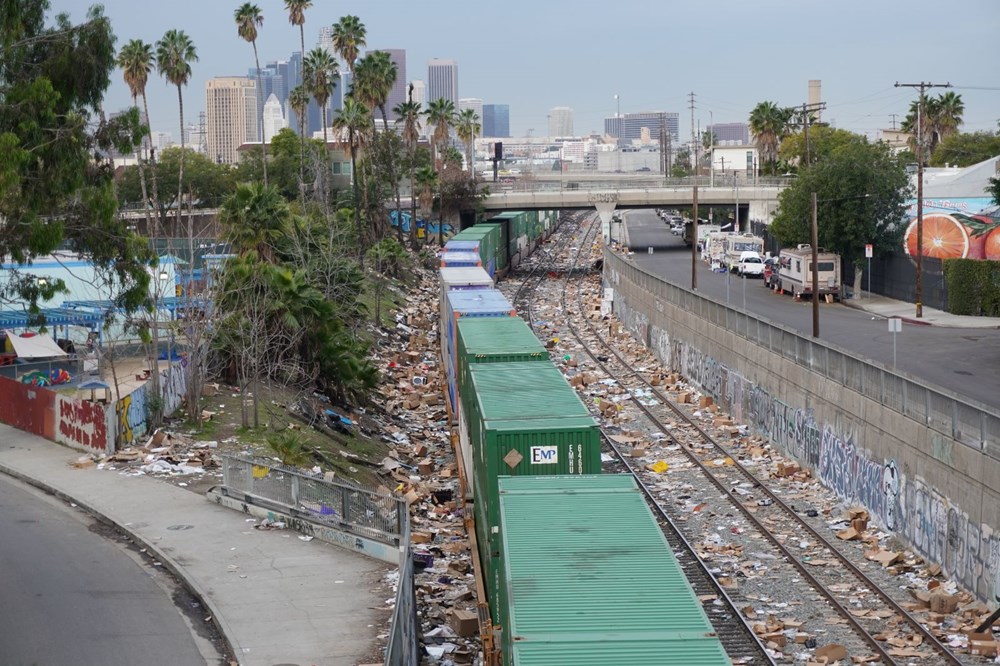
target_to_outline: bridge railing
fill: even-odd
[[[707,191],[731,191],[735,189],[731,178],[728,182],[718,178],[713,183],[708,177],[674,178],[645,178],[617,179],[613,177],[603,178],[592,177],[578,178],[569,175],[557,180],[548,178],[543,179],[525,178],[509,182],[497,181],[488,181],[480,183],[480,188],[486,188],[493,194],[501,194],[513,192],[556,192],[588,190],[659,190],[690,191],[695,185]],[[768,178],[739,182],[739,189],[748,191],[757,188],[785,188],[793,181],[788,178]]]

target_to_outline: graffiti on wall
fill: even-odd
[[[863,505],[879,524],[903,537],[915,551],[930,561],[939,563],[947,574],[981,599],[991,599],[1000,592],[1000,535],[989,526],[969,519],[968,514],[918,476],[905,474],[894,459],[878,459],[865,450],[852,432],[828,423],[818,423],[812,409],[789,405],[774,397],[763,387],[690,345],[669,336],[667,332],[636,315],[624,298],[617,298],[616,311],[626,328],[635,334],[648,332],[652,349],[659,359],[700,387],[741,423],[745,423],[781,450],[813,469],[820,480],[846,502]]]
[[[136,443],[137,439],[149,433],[148,420],[152,387],[150,383],[146,383],[127,395],[120,398],[115,405],[115,441],[119,448],[130,446]],[[175,363],[170,369],[161,371],[161,390],[163,397],[163,410],[165,416],[169,416],[180,406],[186,388],[185,371],[180,363]]]
[[[113,448],[113,440],[109,440],[106,408],[102,403],[76,399],[58,394],[56,402],[56,441],[75,448],[104,452],[111,452]]]

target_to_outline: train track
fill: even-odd
[[[635,472],[626,466],[624,470],[635,478],[694,592],[703,602],[703,607],[725,650],[735,664],[774,664],[775,662],[741,614],[725,589],[697,555],[695,549],[674,521],[657,502],[651,490]],[[554,247],[547,248],[543,258],[541,251],[536,251],[533,261],[511,299],[519,311],[527,317],[529,324],[534,325],[532,299],[539,285],[550,275],[579,277],[575,259],[570,266],[557,260],[570,245],[585,216],[577,216],[573,224],[562,225]],[[602,428],[605,443],[613,449],[613,443]],[[591,229],[587,229],[585,241],[589,238]],[[599,228],[597,223],[591,222],[590,227]]]
[[[739,461],[739,454],[720,443],[683,409],[631,365],[584,312],[584,279],[563,280],[558,298],[568,331],[595,367],[620,386],[654,431],[660,432],[674,462],[671,477],[691,485],[717,515],[739,515],[746,531],[771,548],[767,576],[782,576],[799,599],[816,602],[813,624],[826,624],[825,631],[840,638],[849,655],[869,657],[883,664],[917,663],[958,664],[964,663],[827,539]],[[738,622],[745,627],[744,615],[753,615],[754,599],[732,596],[701,561],[679,524],[685,518],[676,507],[676,501],[665,504],[659,498],[676,499],[659,490],[663,477],[632,463],[632,459],[605,433],[607,445],[620,467],[634,476],[665,526],[665,531],[683,564],[698,562],[700,571],[712,581],[699,582],[697,574],[688,578],[700,596],[709,584],[726,610],[716,619],[709,613],[735,663],[762,663],[751,659],[752,645],[727,636]],[[569,262],[563,261],[556,274],[573,274],[582,260],[589,260],[590,237],[600,225],[591,223]],[[887,627],[909,631],[920,650],[894,649],[883,642]],[[520,293],[531,282],[530,295],[535,295],[548,272],[538,276],[538,265],[518,289],[521,302],[528,302],[529,296]],[[836,565],[810,566],[802,555],[801,544],[808,544],[811,559]],[[561,244],[554,253],[565,254],[568,245]],[[831,612],[841,618],[832,629]],[[531,317],[531,306],[523,310]]]

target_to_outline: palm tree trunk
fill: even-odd
[[[146,228],[146,234],[151,238],[155,237],[152,232],[152,222],[149,210],[149,200],[144,168],[143,169],[141,158],[141,151],[139,146],[136,146],[135,155],[136,153],[136,165],[139,171],[140,185],[143,203],[143,211],[145,212]],[[133,96],[133,105],[138,109],[137,97]]]
[[[354,142],[353,131],[351,131],[349,136],[352,170],[351,176],[354,202],[353,203],[358,245],[359,257],[363,262],[363,246],[361,221],[359,204],[358,187],[358,177],[356,166],[356,156],[357,150]]]
[[[330,169],[327,130],[327,108],[325,102],[322,109],[323,135],[323,172],[321,180],[321,194],[323,198],[324,211],[329,216],[329,179]],[[354,175],[352,165],[352,180]]]
[[[389,177],[393,183],[396,205],[397,237],[401,246],[404,246],[404,240],[402,227],[401,208],[401,203],[399,187],[399,183],[394,174],[394,155],[390,155],[389,162]],[[387,117],[384,104],[379,106],[383,121],[385,130],[388,131]]]
[[[411,196],[411,211],[410,234],[410,244],[413,251],[419,251],[419,244],[416,227],[417,223],[417,198],[415,188],[415,170],[414,166],[415,156],[415,150],[411,150],[410,159],[410,168],[409,172]]]
[[[261,71],[259,65],[258,53],[255,39],[252,43],[255,59],[257,78],[258,114],[260,125],[260,131],[259,135],[261,140],[263,175],[263,182],[266,187],[268,183],[266,144],[266,138],[263,123],[263,106],[264,104]]]
[[[142,94],[144,111],[146,119],[147,134],[146,138],[149,160],[152,185],[152,199],[155,216],[157,223],[157,227],[156,231],[150,230],[150,234],[155,237],[163,233],[164,221],[162,217],[163,213],[160,207],[158,193],[158,183],[154,152],[151,141],[151,128],[148,109],[148,102],[144,89]]]
[[[299,183],[300,197],[302,209],[302,214],[305,214],[306,207],[305,194],[305,183],[304,179],[305,175],[304,167],[305,131],[305,125],[304,112],[299,114],[299,125],[300,133],[299,137],[300,159],[300,176]]]
[[[177,199],[177,212],[176,216],[177,224],[177,230],[180,231],[182,208],[181,203],[183,196],[182,184],[183,180],[184,156],[185,145],[183,103],[181,86],[177,85],[179,104],[180,130],[181,154],[180,153],[178,180]],[[188,259],[193,262],[193,256]]]

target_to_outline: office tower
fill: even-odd
[[[388,53],[392,62],[396,63],[397,73],[395,83],[390,91],[385,104],[386,116],[390,123],[397,119],[397,115],[393,112],[393,108],[407,100],[406,50],[402,49],[377,49],[376,50]],[[380,115],[377,116],[381,119]]]
[[[257,92],[256,83],[253,79],[245,77],[216,77],[206,82],[207,138],[208,157],[222,163],[233,164],[238,161],[238,149],[243,143],[260,141],[257,118]]]
[[[549,123],[548,136],[553,137],[570,137],[574,136],[573,123],[573,110],[568,107],[553,107],[549,113]]]
[[[282,129],[287,127],[281,104],[276,95],[272,93],[265,104],[263,112],[263,127],[264,141],[269,143],[274,136]]]
[[[410,82],[413,87],[412,92],[412,100],[415,102],[420,104],[422,108],[427,106],[427,90],[425,82],[421,80],[414,80]]]
[[[471,109],[475,112],[479,119],[481,125],[483,118],[483,100],[478,98],[464,98],[459,99],[457,107],[460,112],[466,109]]]
[[[501,138],[510,137],[509,112],[509,105],[505,104],[487,104],[483,106],[483,137]]]
[[[638,113],[625,113],[618,117],[604,118],[604,130],[605,134],[618,138],[620,143],[629,143],[634,140],[640,140],[642,136],[642,128],[648,128],[650,140],[659,141],[661,122],[671,135],[674,144],[679,143],[679,114],[674,112],[642,112]]]
[[[456,105],[458,101],[458,84],[457,63],[450,59],[430,59],[428,66],[428,102],[432,102],[442,98],[449,100]]]
[[[706,130],[713,133],[717,145],[750,145],[749,129],[747,123],[717,123],[719,124],[709,125]]]

